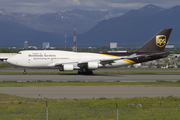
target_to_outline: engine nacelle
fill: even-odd
[[[90,69],[97,69],[98,67],[98,62],[88,62],[87,66],[89,70]]]
[[[74,70],[73,67],[73,65],[71,64],[67,64],[63,65],[63,71],[70,71]]]

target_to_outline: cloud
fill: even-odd
[[[127,10],[140,8],[148,4],[155,4],[155,5],[167,8],[169,8],[176,5],[180,5],[180,0],[137,0],[0,0],[0,9],[2,9],[2,8],[10,12],[17,12],[36,13],[46,13],[50,12],[63,11],[75,9],[84,9],[97,10],[97,9],[101,10],[103,9],[104,10],[116,8],[127,9]]]
[[[80,0],[73,0],[74,4],[79,5],[81,5],[79,1]]]
[[[107,5],[111,8],[119,8],[124,9],[122,8],[127,9],[133,9],[136,8],[134,9],[139,8],[144,6],[147,4],[141,3],[108,3]]]
[[[131,7],[133,9],[139,8],[148,4],[152,4],[162,7],[168,8],[172,7],[176,5],[180,5],[180,0],[170,0],[172,1],[168,0],[103,0],[106,1],[110,6],[115,7],[113,6],[117,7],[121,6],[119,7],[129,8]]]

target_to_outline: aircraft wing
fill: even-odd
[[[74,64],[78,62],[67,62],[65,63],[55,63],[55,66],[62,66],[66,64]]]
[[[78,66],[81,67],[83,67],[88,66],[86,65],[90,62],[97,62],[103,65],[108,64],[114,63],[116,60],[120,60],[122,58],[114,58],[110,59],[106,59],[94,60],[88,61],[78,62]]]
[[[73,62],[59,63],[55,63],[54,66],[62,66],[66,64],[77,64],[77,66],[81,67],[88,66],[86,65],[90,62],[97,62],[103,65],[108,64],[114,63],[116,60],[120,60],[122,58],[112,58],[110,59],[102,59],[96,60],[82,61]],[[52,63],[51,65],[53,65]]]
[[[104,59],[100,60],[100,62],[102,65],[114,63],[116,60],[121,60],[121,58],[116,58],[114,59]]]

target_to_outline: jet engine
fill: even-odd
[[[73,67],[73,65],[71,64],[67,64],[63,65],[63,71],[70,71],[74,70]]]
[[[98,62],[88,62],[87,66],[89,70],[90,69],[97,69],[98,67]]]

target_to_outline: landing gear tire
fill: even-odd
[[[87,75],[92,75],[93,73],[93,71],[91,70],[89,70],[87,71],[86,72]]]
[[[89,74],[92,75],[93,73],[93,71],[90,71]]]
[[[78,74],[81,74],[80,70],[79,72],[78,70]]]
[[[93,71],[91,70],[80,70],[79,69],[78,74],[85,75],[92,75],[93,73]]]
[[[78,74],[83,74],[83,70],[78,70]]]
[[[23,74],[27,74],[26,70],[24,68]]]

